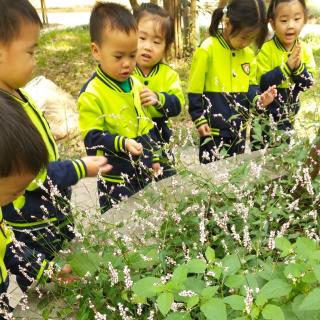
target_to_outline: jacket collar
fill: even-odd
[[[287,52],[291,52],[295,46],[297,42],[297,38],[295,41],[291,49],[289,50],[286,49],[283,45],[279,39],[276,35],[274,35],[273,40],[276,46],[276,47],[282,51]]]
[[[144,74],[138,65],[137,64],[135,70],[138,75],[144,77],[151,77],[156,75],[159,71],[160,67],[160,63],[157,63],[151,70],[147,75],[144,75]]]
[[[222,46],[223,47],[226,49],[233,50],[235,50],[231,48],[224,38],[221,31],[218,31],[215,35],[215,36],[218,40]]]
[[[96,70],[97,77],[106,85],[113,90],[119,92],[125,92],[120,86],[118,82],[109,76],[101,69],[100,65],[99,65]],[[129,77],[129,82],[132,89],[132,81],[131,77]]]

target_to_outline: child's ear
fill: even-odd
[[[91,51],[93,56],[96,61],[100,61],[100,50],[98,45],[94,42],[92,42],[91,45]]]
[[[226,30],[228,30],[229,29],[231,25],[230,23],[230,19],[228,17],[224,16],[222,20],[223,25],[223,29]]]
[[[269,22],[273,30],[275,30],[275,21],[272,19],[270,19]]]

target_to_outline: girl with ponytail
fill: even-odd
[[[220,1],[220,6],[213,12],[211,24],[209,28],[210,37],[206,39],[194,53],[189,79],[188,93],[189,103],[189,112],[200,136],[200,145],[199,158],[201,163],[207,163],[218,159],[223,155],[231,156],[243,152],[245,143],[245,127],[250,103],[248,97],[250,78],[254,78],[255,74],[254,61],[254,53],[248,46],[254,42],[259,49],[267,36],[266,8],[263,0],[231,0],[227,1]],[[259,96],[254,103],[265,106],[272,102],[276,93],[272,86]]]

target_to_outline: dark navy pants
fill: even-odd
[[[240,154],[244,152],[245,144],[245,140],[237,138],[229,138],[218,136],[213,138],[209,137],[200,137],[199,159],[200,163],[205,164],[212,162],[219,159],[218,154],[217,155],[219,149],[220,154],[222,149],[225,149],[228,156],[232,156],[236,154]]]

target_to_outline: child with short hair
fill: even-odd
[[[111,167],[106,164],[107,160],[105,157],[86,157],[81,159],[60,161],[58,149],[51,132],[49,126],[42,113],[22,88],[30,79],[34,65],[34,53],[39,37],[41,22],[35,8],[26,0],[0,0],[0,91],[16,100],[38,130],[46,146],[49,156],[49,163],[47,168],[40,171],[34,181],[28,185],[24,194],[19,196],[16,200],[2,207],[3,216],[6,223],[12,227],[17,240],[27,245],[30,249],[43,254],[48,260],[52,260],[55,252],[60,250],[65,239],[74,238],[72,217],[68,203],[71,191],[70,186],[76,184],[78,180],[86,176],[96,176],[99,171],[108,172]],[[17,276],[17,281],[21,289],[25,291],[32,281],[21,274]]]
[[[275,84],[278,93],[277,97],[264,111],[266,121],[271,117],[277,128],[289,134],[293,128],[294,118],[300,108],[299,96],[301,92],[307,90],[313,84],[315,72],[315,63],[311,47],[309,46],[299,38],[300,33],[307,20],[307,9],[305,0],[271,0],[268,10],[267,17],[274,31],[274,35],[272,39],[264,43],[257,56],[257,79],[262,91],[270,86]],[[270,127],[268,124],[264,131],[265,144],[270,142]],[[287,142],[289,137],[284,137]]]
[[[185,101],[178,73],[168,65],[164,63],[164,59],[170,48],[174,40],[175,33],[173,20],[166,10],[155,4],[149,3],[143,3],[134,13],[138,26],[138,34],[139,38],[138,43],[137,64],[134,74],[145,86],[140,93],[141,102],[143,106],[149,109],[155,124],[155,130],[158,141],[162,147],[160,161],[163,171],[162,175],[158,178],[165,178],[172,175],[176,172],[171,165],[173,164],[173,157],[170,150],[165,151],[165,144],[169,143],[172,133],[168,123],[170,117],[178,116]]]
[[[199,159],[201,163],[208,163],[220,158],[219,151],[223,146],[227,147],[227,155],[230,156],[244,152],[245,140],[244,129],[250,103],[248,97],[250,78],[254,72],[254,52],[248,47],[253,41],[260,48],[267,34],[266,13],[265,5],[263,0],[229,0],[224,7],[217,8],[213,13],[209,31],[210,35],[195,52],[190,73],[188,92],[189,102],[189,112],[200,136],[200,142]],[[274,88],[270,88],[255,101],[261,105],[267,105],[273,100],[275,93]],[[223,29],[219,29],[220,23],[223,23]]]
[[[0,93],[0,160],[0,206],[4,206],[10,203],[20,196],[23,195],[24,191],[40,171],[45,169],[48,164],[48,152],[42,138],[39,133],[17,101],[8,95]],[[27,277],[38,279],[50,276],[47,272],[54,265],[49,265],[48,262],[41,253],[34,254],[20,242],[18,245],[12,237],[10,230],[6,225],[2,217],[2,212],[0,207],[0,320],[10,315],[11,310],[6,292],[7,291],[9,279],[7,270],[14,274],[20,274],[22,270]]]
[[[140,190],[151,181],[151,168],[159,170],[159,159],[153,158],[154,136],[154,127],[149,110],[141,106],[140,95],[142,84],[136,79],[130,76],[136,64],[137,45],[138,41],[136,21],[128,9],[118,4],[97,2],[92,11],[90,19],[91,48],[93,57],[99,64],[96,71],[82,89],[78,99],[79,117],[79,124],[86,148],[87,154],[105,154],[113,168],[111,172],[98,182],[99,200],[102,212],[108,210],[113,204],[118,202],[124,197],[128,197]]]

